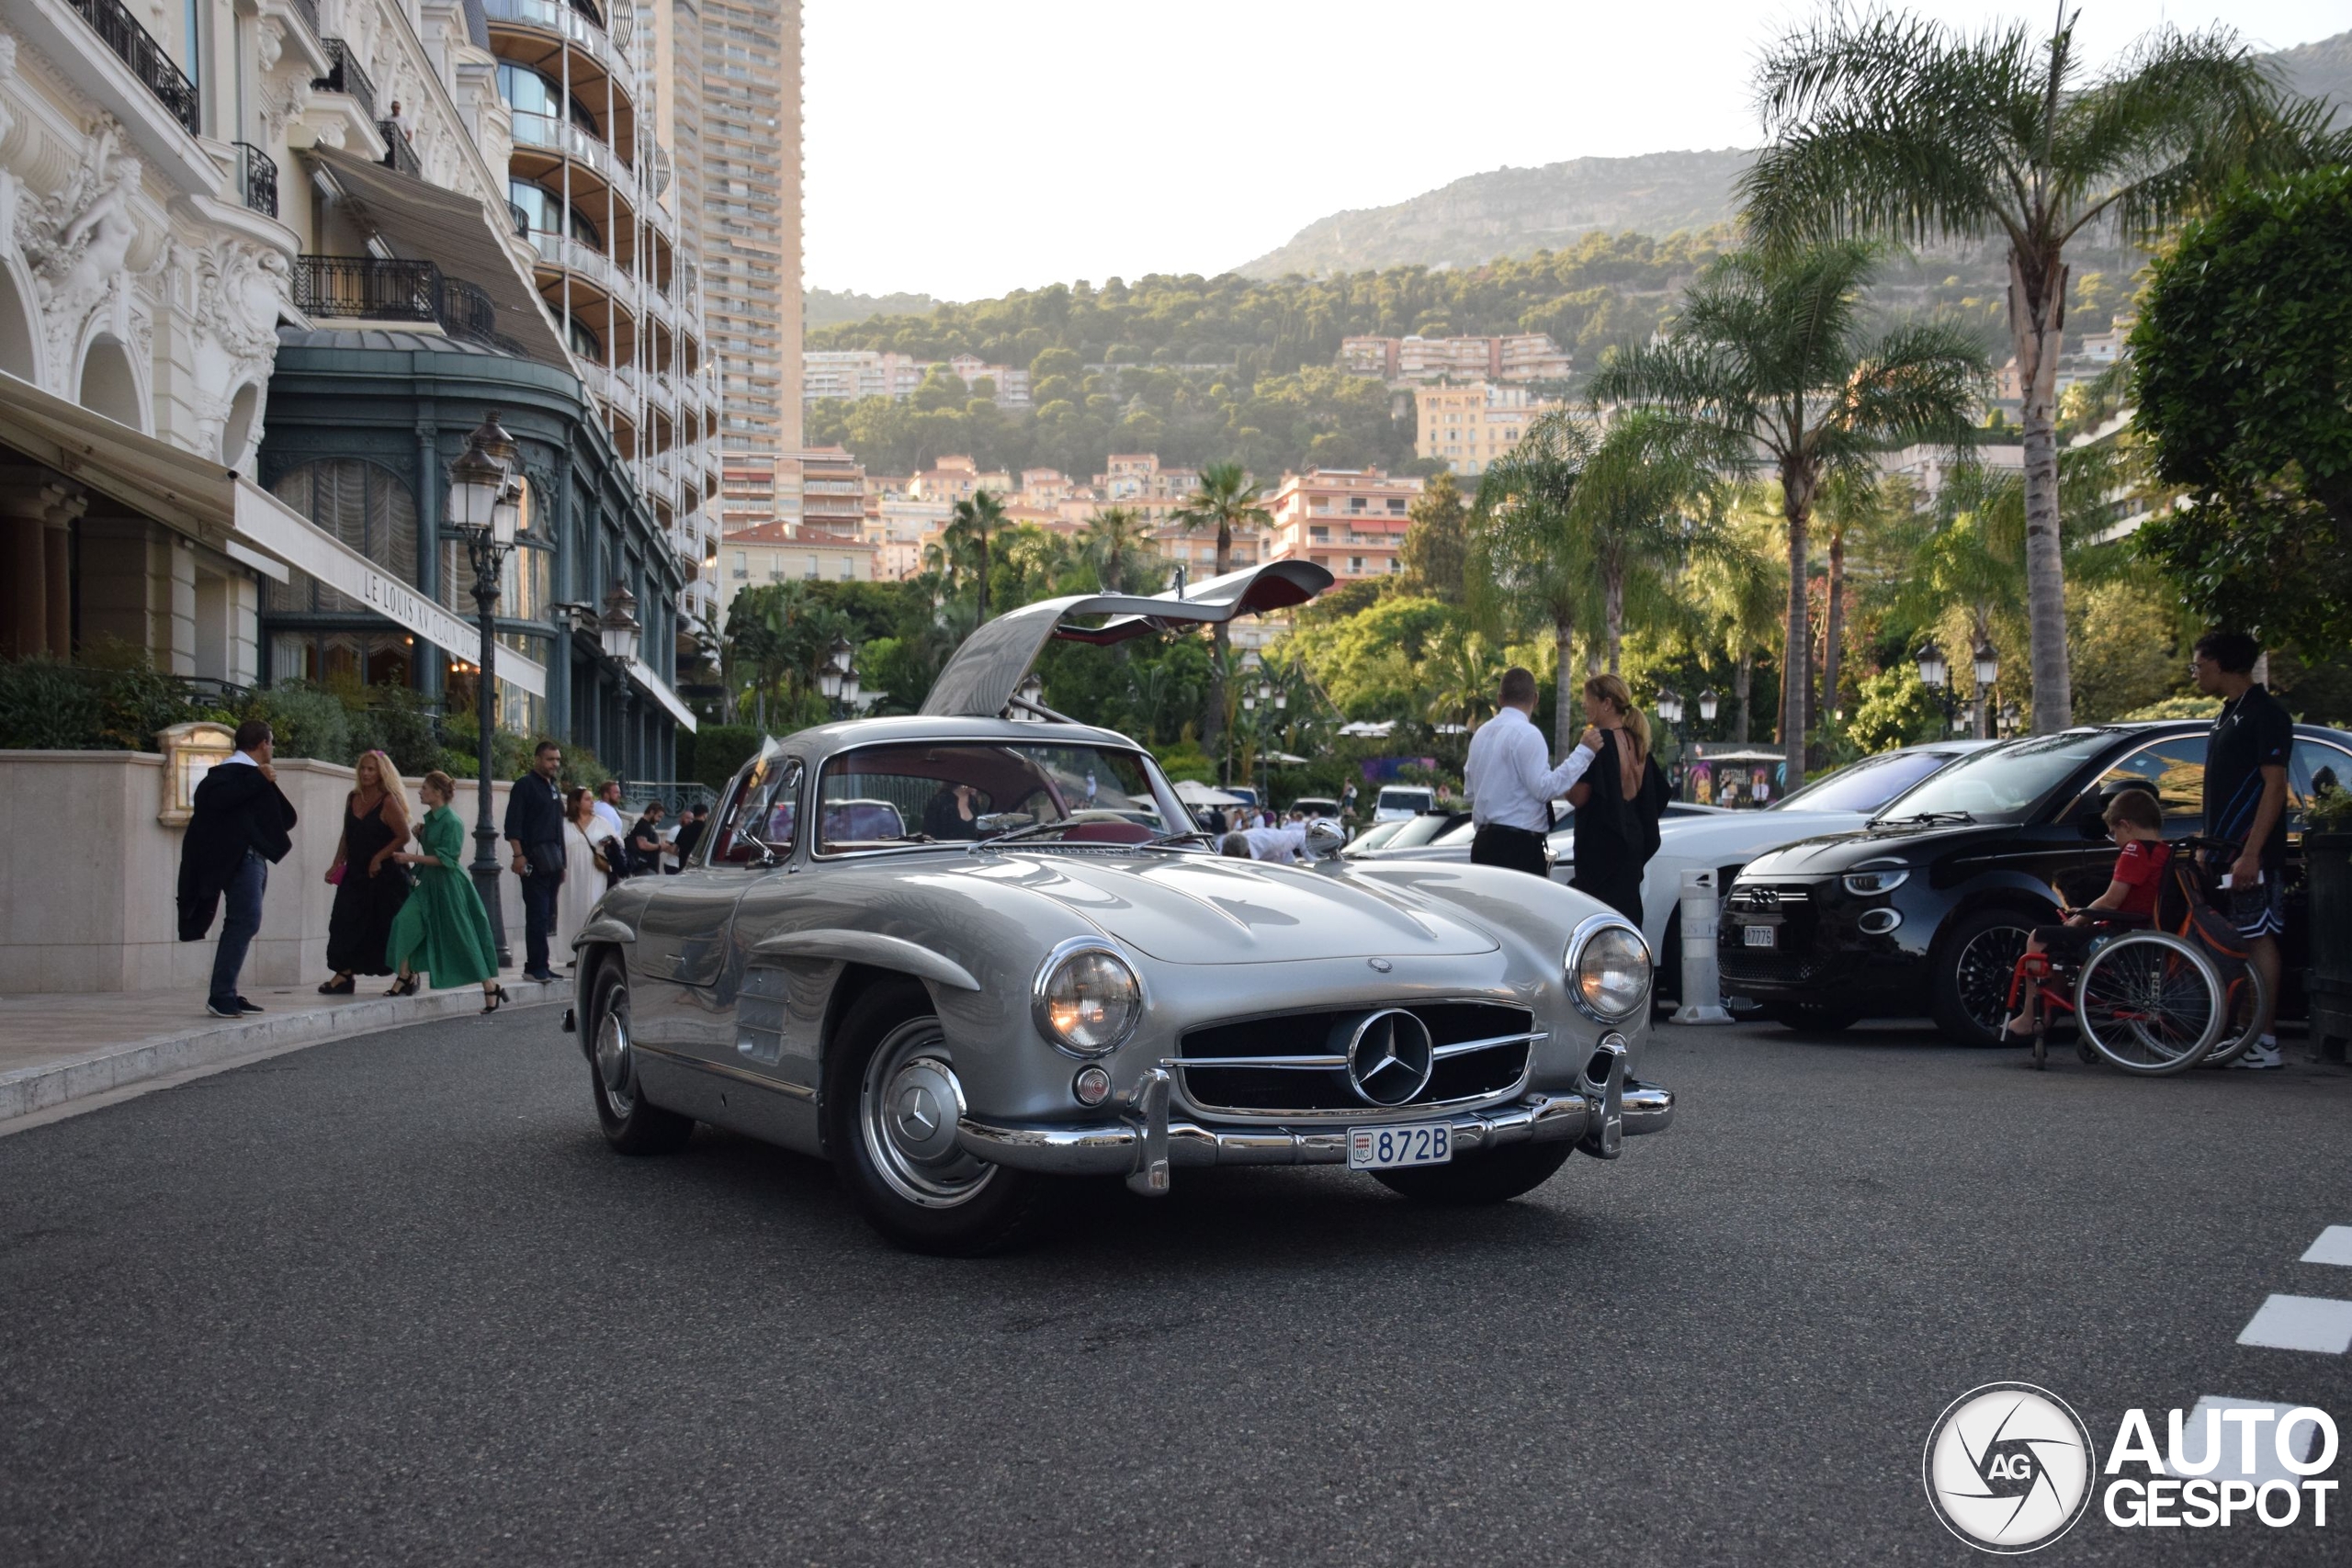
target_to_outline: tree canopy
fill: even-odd
[[[2352,170],[2338,168],[2232,193],[2211,218],[2187,228],[2177,249],[2156,265],[2133,338],[2140,428],[2151,436],[2156,478],[2188,491],[2188,506],[2141,529],[2140,547],[2180,580],[2191,603],[2211,618],[2317,652],[2352,643]]]

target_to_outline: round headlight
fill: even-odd
[[[1616,1023],[1634,1014],[1647,999],[1651,987],[1652,964],[1645,942],[1636,930],[1620,921],[1612,920],[1588,928],[1569,953],[1569,976],[1574,997],[1584,1010],[1600,1021]]]
[[[1131,1035],[1144,1010],[1141,984],[1128,963],[1105,946],[1090,943],[1058,947],[1041,968],[1035,988],[1035,1015],[1039,1030],[1061,1049],[1080,1056],[1099,1055],[1115,1048]]]

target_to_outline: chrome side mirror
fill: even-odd
[[[1327,818],[1313,820],[1306,829],[1305,848],[1309,859],[1318,861],[1337,858],[1348,837],[1338,824]]]

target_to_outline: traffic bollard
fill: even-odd
[[[1681,949],[1681,1005],[1672,1021],[1679,1023],[1727,1023],[1735,1021],[1721,1002],[1717,960],[1719,909],[1716,884],[1717,874],[1713,870],[1682,871],[1679,917]]]

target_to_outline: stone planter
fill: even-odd
[[[2352,831],[2312,832],[2304,834],[2302,845],[2307,863],[2311,942],[2307,989],[2310,997],[2312,1053],[2317,1059],[2344,1061],[2352,1040]]]

